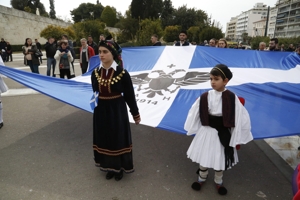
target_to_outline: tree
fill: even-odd
[[[215,38],[218,39],[223,38],[223,34],[221,30],[219,28],[213,27],[207,27],[205,28],[200,32],[199,37],[200,41],[204,41],[205,40],[209,41],[211,38]]]
[[[120,28],[122,32],[121,31],[121,35],[117,38],[119,38],[118,40],[120,40],[120,38],[123,43],[124,42],[131,40],[132,42],[135,38],[137,32],[139,28],[139,22],[138,20],[133,18],[129,15],[128,15],[129,13],[128,12],[125,18],[124,17],[120,18],[119,22],[115,25],[115,27]]]
[[[200,10],[195,10],[195,8],[188,8],[186,7],[188,6],[184,5],[180,7],[173,12],[173,19],[171,24],[173,25],[177,25],[181,26],[183,30],[187,30],[190,27],[194,26],[198,26],[202,28],[206,27],[207,25],[208,18],[206,13],[204,11]]]
[[[50,13],[49,11],[50,18],[55,19],[56,19],[56,14],[54,4],[54,0],[49,0],[50,6]]]
[[[200,43],[199,36],[200,30],[199,26],[193,26],[191,27],[187,30],[187,32],[189,41],[192,42]]]
[[[147,45],[151,45],[151,37],[153,34],[157,34],[159,39],[163,34],[163,30],[161,26],[161,22],[159,19],[155,20],[145,19],[146,20],[142,20],[140,24],[140,30],[138,30],[138,42],[143,46]]]
[[[164,29],[167,26],[171,25],[173,17],[172,15],[175,9],[174,8],[172,4],[172,1],[170,0],[164,0],[163,3],[162,11],[161,15],[162,25]]]
[[[175,26],[167,26],[164,31],[164,41],[168,42],[172,42],[176,40],[178,40],[180,29],[181,27],[177,25]]]
[[[72,26],[76,34],[75,36],[76,40],[79,40],[83,38],[87,38],[89,35],[93,37],[95,42],[97,42],[99,38],[100,34],[109,35],[110,33],[106,30],[105,29],[105,23],[104,23],[99,20],[84,20],[86,21],[76,23]]]
[[[114,27],[114,26],[116,23],[117,22],[116,11],[109,6],[106,6],[103,11],[101,15],[101,21],[102,21],[107,24],[106,25],[110,27]]]
[[[59,26],[49,25],[47,27],[43,29],[40,33],[40,36],[46,39],[49,39],[47,38],[52,37],[56,39],[56,40],[60,40],[62,35],[65,34],[69,36],[69,38],[74,39],[75,39],[75,34],[74,30],[71,27],[65,28]]]
[[[41,0],[11,0],[10,2],[13,8],[23,11],[29,12],[33,14],[36,14],[36,9],[39,8],[40,15],[43,16],[47,17],[49,16],[45,9],[44,5],[39,1]],[[26,11],[25,9],[26,7]]]
[[[74,23],[80,22],[83,20],[100,19],[102,12],[104,9],[104,8],[101,3],[97,4],[87,3],[82,3],[76,8],[70,11]]]
[[[162,8],[163,4],[162,0],[132,0],[130,7],[131,14],[132,18],[139,19],[147,19],[145,18],[155,19],[159,18],[162,12]]]

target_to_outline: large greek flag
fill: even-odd
[[[300,134],[300,57],[297,53],[279,52],[266,52],[247,50],[224,49],[195,46],[181,47],[165,46],[167,47],[150,47],[124,48],[122,54],[125,68],[129,71],[131,75],[142,120],[142,124],[179,133],[186,133],[183,127],[188,111],[196,99],[204,92],[211,89],[208,73],[214,65],[221,63],[227,65],[233,73],[233,78],[226,87],[246,100],[245,106],[251,117],[252,132],[255,139],[295,135]],[[91,98],[94,94],[90,84],[90,75],[93,69],[98,66],[100,62],[98,56],[94,56],[90,62],[90,67],[88,72],[71,80],[67,80],[30,73],[2,66],[0,68],[0,73],[16,81],[58,100],[92,113],[90,105]]]

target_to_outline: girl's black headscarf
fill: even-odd
[[[121,55],[122,51],[121,47],[115,42],[112,40],[107,40],[109,38],[105,38],[107,39],[100,42],[99,47],[102,46],[106,48],[112,53],[114,61],[121,67],[123,67],[123,63]]]

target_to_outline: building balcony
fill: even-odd
[[[298,21],[294,21],[288,22],[288,25],[291,25],[300,24],[300,20]]]
[[[276,28],[277,27],[285,26],[289,23],[286,22],[282,23],[276,24]]]
[[[284,30],[277,30],[274,32],[279,33],[284,33],[288,30],[286,29],[282,29]]]

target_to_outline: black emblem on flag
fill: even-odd
[[[145,94],[149,93],[146,97],[151,98],[155,97],[156,94],[161,95],[163,95],[162,90],[172,93],[176,92],[180,87],[181,86],[195,85],[201,83],[208,81],[210,78],[209,72],[186,72],[185,70],[181,69],[177,69],[167,74],[162,70],[155,70],[150,73],[143,73],[136,75],[131,76],[131,77],[133,84],[138,85],[137,91],[145,90],[146,91],[142,93]],[[181,73],[182,75],[183,76],[179,77],[174,76],[178,73]],[[173,85],[177,86],[172,90],[168,88]],[[148,87],[144,88],[141,87],[146,84],[148,84]],[[153,74],[157,75],[155,76],[157,77],[153,78]]]

